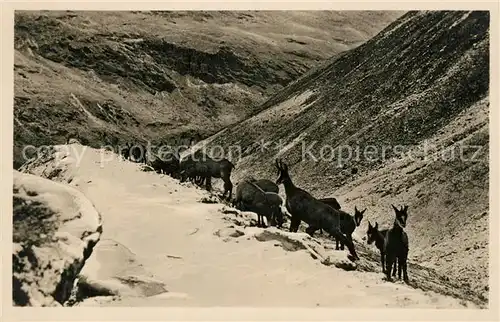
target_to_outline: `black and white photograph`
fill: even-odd
[[[4,236],[12,245],[12,294],[3,294],[14,307],[226,308],[439,309],[483,310],[490,308],[490,175],[490,28],[493,19],[489,10],[364,10],[286,10],[212,10],[124,10],[117,5],[115,10],[14,10],[13,43],[12,175],[12,236]]]

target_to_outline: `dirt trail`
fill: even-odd
[[[268,238],[255,238],[256,234],[262,233],[262,229],[254,227],[240,227],[235,221],[236,215],[222,212],[224,205],[217,203],[211,204],[201,203],[200,199],[208,197],[208,193],[189,185],[183,185],[169,177],[141,171],[137,164],[123,161],[106,151],[104,158],[113,160],[101,162],[101,151],[72,144],[69,149],[72,156],[64,157],[58,166],[62,169],[54,180],[69,182],[83,192],[92,202],[102,215],[104,229],[101,240],[113,241],[127,251],[117,252],[112,256],[99,256],[93,266],[86,267],[87,271],[97,276],[115,270],[141,272],[164,285],[168,292],[143,293],[151,296],[104,296],[89,298],[77,305],[96,306],[250,306],[341,307],[359,307],[359,297],[363,298],[363,306],[374,308],[386,307],[451,308],[478,307],[472,303],[428,291],[412,288],[399,282],[391,283],[383,281],[381,272],[347,271],[331,266],[324,265],[318,260],[313,259],[308,251],[274,239],[273,233],[267,234]],[[326,247],[327,251],[336,256],[346,257],[347,251],[335,251]],[[116,265],[121,253],[134,259],[123,259],[124,265]],[[29,171],[39,173],[47,169],[40,164]],[[58,151],[69,146],[59,146]]]

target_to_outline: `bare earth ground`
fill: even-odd
[[[103,229],[101,239],[81,273],[98,284],[100,279],[105,286],[111,276],[125,276],[156,281],[154,285],[164,285],[168,292],[151,290],[142,292],[141,296],[124,292],[116,296],[98,296],[85,299],[76,305],[101,306],[237,306],[359,307],[361,298],[363,307],[400,307],[445,308],[478,307],[471,302],[411,287],[398,282],[390,283],[384,281],[380,272],[372,267],[379,265],[358,245],[362,258],[357,271],[348,271],[321,263],[318,257],[331,257],[336,261],[346,261],[346,252],[332,250],[332,242],[311,239],[303,234],[280,233],[274,228],[263,229],[249,226],[251,220],[219,203],[210,204],[200,203],[200,199],[209,197],[207,192],[187,184],[181,184],[169,177],[141,171],[138,165],[119,159],[116,155],[73,144],[56,147],[60,159],[28,166],[29,172],[45,176],[57,170],[53,180],[67,182],[85,194],[102,215]],[[304,245],[314,245],[318,253]],[[410,277],[416,279],[410,267]],[[82,159],[77,166],[78,155]]]

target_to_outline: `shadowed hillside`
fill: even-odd
[[[488,214],[489,136],[488,132],[489,90],[489,12],[408,12],[363,45],[335,56],[290,84],[263,104],[263,111],[211,138],[210,146],[241,147],[242,154],[231,156],[237,164],[233,182],[247,175],[276,179],[274,159],[279,156],[289,165],[291,177],[295,184],[319,197],[337,196],[343,208],[352,212],[355,205],[359,208],[367,207],[366,219],[355,233],[361,236],[365,234],[368,220],[384,227],[391,225],[394,217],[390,204],[409,204],[408,232],[410,239],[410,261],[434,268],[440,274],[456,282],[465,289],[469,288],[485,299],[488,295]]]
[[[82,143],[91,145],[114,144],[132,139],[170,142],[174,139],[200,139],[261,110],[259,105],[271,95],[318,63],[332,55],[354,47],[367,40],[400,15],[400,12],[330,12],[326,11],[296,12],[237,12],[167,11],[117,12],[32,11],[15,13],[15,86],[14,119],[15,167],[20,165],[20,147],[25,144],[63,144],[69,136],[78,137]]]

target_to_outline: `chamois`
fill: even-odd
[[[203,182],[199,178],[201,177],[203,180],[210,175],[207,164],[206,164],[202,162],[195,162],[184,168],[181,172],[181,180],[182,182],[186,180],[188,178],[192,181],[201,186]]]
[[[224,183],[224,187],[223,198],[228,192],[227,199],[231,200],[232,195],[232,191],[233,185],[230,179],[230,176],[233,168],[235,168],[234,164],[229,161],[229,160],[225,158],[218,161],[213,160],[209,159],[206,162],[209,168],[210,176],[206,177],[207,185],[211,188],[211,177],[218,178],[222,179]]]
[[[276,226],[281,227],[284,221],[282,210],[283,200],[277,193],[271,192],[267,192],[262,189],[253,181],[245,180],[237,185],[236,192],[236,196],[233,202],[233,206],[243,211],[251,211],[257,213],[258,227],[265,227],[263,217],[267,217],[267,222],[272,226]]]
[[[388,281],[391,281],[391,270],[394,262],[397,258],[398,264],[398,278],[401,278],[401,269],[403,272],[403,278],[405,283],[409,283],[407,272],[407,260],[409,248],[409,242],[408,237],[404,229],[406,226],[408,206],[404,206],[398,209],[393,205],[391,205],[395,212],[395,219],[392,228],[388,230],[384,240],[384,250],[386,258],[386,276]]]
[[[338,211],[342,214],[341,219],[340,228],[341,232],[348,236],[352,239],[352,234],[354,231],[360,224],[363,218],[363,214],[367,209],[359,211],[355,205],[355,211],[354,216],[340,210]],[[340,245],[340,249],[344,251],[344,243],[336,238],[336,250],[338,250]]]
[[[384,274],[386,269],[385,264],[385,260],[384,241],[388,231],[388,229],[378,230],[378,225],[377,221],[373,227],[369,221],[368,223],[367,238],[367,242],[370,246],[370,244],[375,243],[376,248],[380,251],[382,270]],[[392,276],[396,276],[396,271],[397,259],[395,259],[393,267],[393,272]]]
[[[295,186],[290,177],[288,171],[288,166],[280,160],[276,160],[276,166],[278,170],[278,177],[275,184],[283,184],[285,189],[286,197],[286,207],[291,216],[290,232],[297,232],[301,221],[305,222],[309,225],[306,229],[306,233],[312,236],[316,230],[321,228],[331,235],[345,244],[349,250],[350,254],[349,259],[356,262],[359,258],[356,253],[353,242],[350,236],[346,236],[342,233],[340,228],[341,224],[341,216],[340,212],[315,198],[309,193],[302,189]]]
[[[340,231],[350,239],[352,239],[352,234],[354,231],[360,224],[363,218],[363,215],[366,210],[366,208],[360,212],[355,205],[354,217],[346,212],[339,209],[336,209],[340,215]],[[341,241],[335,238],[336,242],[336,250],[344,250],[344,243]],[[325,199],[318,199],[331,207],[331,205],[323,201]],[[319,231],[322,233],[322,230]],[[339,247],[340,244],[340,249]]]
[[[282,224],[286,221],[286,217],[289,217],[290,215],[287,210],[285,206],[282,198],[278,195],[279,193],[279,187],[273,181],[266,179],[253,179],[249,180],[251,181],[261,188],[263,191],[275,193],[277,195],[275,198],[280,200],[281,204],[282,202],[281,209],[282,207],[281,214],[281,223],[279,223],[278,227],[281,228]],[[277,200],[276,203],[278,203]]]
[[[338,202],[335,197],[329,197],[331,198],[327,198],[317,199],[319,200],[324,203],[325,203],[330,206],[337,210],[340,210],[341,208],[340,204]],[[323,234],[323,230],[321,229],[320,228],[320,233]],[[337,244],[338,246],[338,243]]]
[[[202,184],[206,176],[208,176],[208,168],[200,165],[204,165],[203,161],[207,160],[209,157],[200,151],[197,151],[191,154],[190,154],[181,160],[180,162],[181,182],[184,182],[188,177],[192,181],[197,183],[198,185]]]
[[[147,151],[146,147],[142,144],[138,144],[132,145],[131,143],[127,142],[124,149],[120,149],[120,151],[125,160],[128,160],[139,163],[146,163],[146,151]]]
[[[221,178],[224,182],[224,190],[223,197],[228,193],[229,193],[227,197],[230,200],[232,196],[232,191],[233,185],[230,179],[231,171],[235,166],[226,158],[216,161],[204,154],[200,153],[196,153],[190,155],[181,161],[180,167],[181,169],[181,181],[185,181],[187,177],[193,177],[196,181],[196,177],[202,177],[201,185],[205,181],[206,189],[210,192],[212,188],[211,183],[211,178]]]
[[[180,165],[179,156],[176,152],[169,152],[160,156],[153,153],[151,153],[154,159],[149,162],[151,167],[158,173],[163,173],[171,176],[178,179]]]

